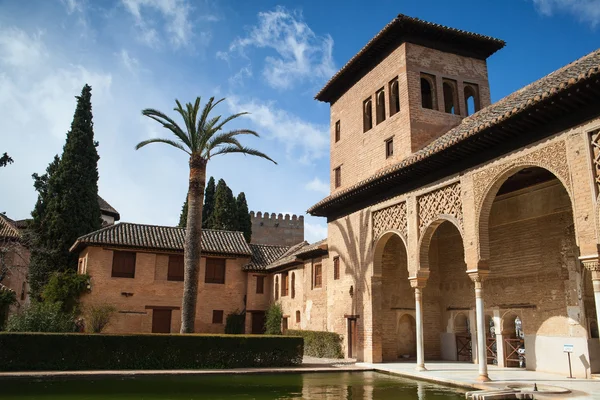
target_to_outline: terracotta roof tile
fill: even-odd
[[[412,155],[400,162],[383,169],[379,172],[360,182],[325,198],[309,208],[308,213],[313,214],[322,207],[344,197],[351,196],[354,191],[359,190],[373,182],[389,174],[399,172],[414,164],[461,142],[466,139],[476,135],[483,130],[515,116],[526,112],[543,99],[556,95],[581,81],[600,75],[600,48],[575,61],[526,86],[470,116],[463,119],[460,124]]]
[[[288,246],[266,245],[258,244],[249,244],[252,251],[252,258],[250,263],[243,268],[246,270],[265,270],[267,266],[274,262],[283,256],[287,252],[290,247]]]
[[[297,259],[301,259],[309,257],[316,252],[326,252],[324,245],[326,249],[327,240],[325,239],[311,244],[307,243],[309,242],[304,241],[292,247],[284,254],[278,259],[267,266],[266,269],[270,270],[295,263]]]
[[[185,228],[137,224],[124,222],[109,226],[78,238],[70,250],[76,251],[90,245],[118,246],[145,249],[153,249],[167,251],[184,251]],[[252,252],[241,232],[212,230],[204,229],[202,235],[202,251],[206,253],[212,253],[251,256]]]
[[[98,201],[100,208],[101,212],[104,214],[110,215],[114,217],[117,222],[120,218],[120,215],[118,211],[111,206],[111,205],[98,195]]]
[[[17,226],[17,224],[13,220],[2,214],[0,214],[0,240],[19,240],[22,236],[21,230]]]

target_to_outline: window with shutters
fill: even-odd
[[[340,263],[339,256],[335,256],[333,260],[334,270],[334,280],[338,280],[340,277]]]
[[[389,158],[393,156],[393,138],[392,138],[385,140],[385,148],[386,158]]]
[[[225,268],[226,260],[223,258],[206,258],[206,266],[205,283],[224,284],[225,282]]]
[[[279,280],[278,276],[275,276],[274,293],[275,300],[278,300],[279,298]]]
[[[337,188],[341,186],[341,166],[334,169],[334,179],[335,187]]]
[[[295,274],[296,273],[292,272],[291,277],[291,298],[294,299],[295,297]]]
[[[169,255],[169,259],[167,280],[172,281],[184,281],[184,255]]]
[[[111,275],[113,277],[130,278],[134,278],[135,274],[136,252],[118,251],[114,251],[113,254],[112,272]]]
[[[223,322],[223,315],[224,311],[222,310],[213,310],[213,314],[212,321],[213,324],[222,324]]]
[[[301,321],[301,313],[298,309],[296,312],[296,323],[300,323]]]
[[[282,291],[281,296],[287,296],[289,293],[289,276],[288,272],[286,272],[282,274]]]
[[[322,264],[314,264],[313,269],[313,288],[321,288],[322,286]]]
[[[259,294],[263,294],[264,292],[264,278],[266,277],[258,275],[260,276],[256,276],[257,280],[256,287],[256,293]]]

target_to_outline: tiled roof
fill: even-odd
[[[355,75],[369,63],[373,64],[375,55],[387,46],[394,45],[396,46],[405,41],[412,42],[419,44],[423,41],[429,46],[435,46],[442,43],[449,44],[455,52],[469,52],[469,56],[485,59],[498,50],[505,46],[505,41],[488,36],[453,28],[401,14],[399,14],[378,33],[334,75],[316,95],[315,99],[322,101],[332,101],[336,96],[334,92],[338,92],[339,88],[335,88],[339,82],[350,75]]]
[[[117,210],[112,207],[111,205],[98,195],[98,202],[102,213],[108,215],[113,216],[117,222],[120,218],[120,215]]]
[[[416,164],[433,155],[460,144],[461,142],[478,134],[482,131],[488,129],[509,119],[526,113],[539,103],[555,96],[580,82],[600,75],[600,49],[599,49],[534,82],[511,94],[495,103],[484,108],[471,116],[464,118],[460,124],[412,155],[400,162],[383,169],[379,172],[360,182],[325,198],[309,208],[308,213],[315,215],[324,215],[319,209],[343,198],[351,196],[353,192],[358,191],[378,180],[394,173],[399,174]]]
[[[288,246],[266,245],[258,244],[249,244],[252,251],[252,258],[250,263],[243,268],[246,270],[265,270],[267,266],[274,262],[283,256],[287,252],[290,247]]]
[[[283,256],[270,264],[266,268],[267,270],[271,270],[290,265],[296,263],[298,259],[307,259],[316,254],[326,253],[327,249],[327,240],[326,239],[310,244],[305,241],[291,247]]]
[[[79,251],[88,245],[99,245],[161,250],[166,251],[183,251],[184,246],[185,232],[184,228],[128,223],[117,223],[78,238],[70,250]],[[251,256],[252,252],[241,232],[225,231],[202,229],[202,251],[206,253],[229,254],[236,255]]]
[[[15,222],[11,219],[0,213],[0,240],[16,240],[22,237],[20,230]]]

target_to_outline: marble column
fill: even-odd
[[[596,310],[596,314],[597,322],[600,326],[600,266],[598,256],[594,255],[595,256],[587,256],[579,257],[585,267],[591,274],[593,286]]]
[[[417,362],[416,371],[426,371],[424,363],[424,351],[423,328],[423,313],[422,290],[425,286],[428,275],[428,271],[426,272],[420,271],[417,277],[413,277],[409,278],[411,285],[415,291],[415,305],[416,333],[417,355]]]
[[[490,379],[488,375],[487,362],[486,331],[484,311],[483,288],[483,281],[487,275],[488,271],[478,270],[474,271],[467,271],[471,279],[475,285],[476,307],[477,337],[477,347],[479,370],[478,381],[489,381]]]

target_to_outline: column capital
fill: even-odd
[[[421,270],[417,271],[416,275],[408,278],[410,282],[412,288],[419,288],[421,289],[425,287],[429,276],[430,272],[429,270]]]
[[[479,269],[475,270],[468,270],[466,271],[469,277],[474,283],[476,288],[481,288],[483,282],[487,277],[488,276],[490,271],[487,269]]]
[[[579,259],[587,270],[591,272],[593,280],[600,280],[600,264],[598,255],[591,255],[587,256],[583,256],[579,257]]]

